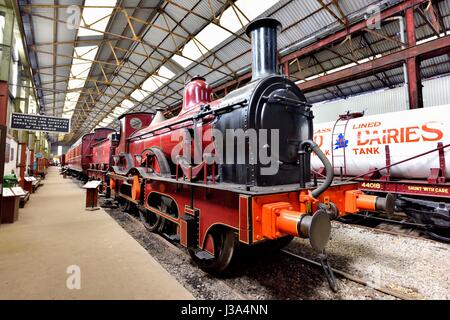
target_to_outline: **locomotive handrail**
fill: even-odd
[[[313,119],[314,117],[310,111],[309,113],[310,110],[313,106],[305,101],[300,101],[296,100],[283,96],[281,96],[276,94],[272,97],[266,96],[261,97],[269,103],[277,103],[291,107],[299,107],[303,106],[310,109],[307,109],[307,113],[301,112],[297,112],[299,113],[308,119]]]
[[[276,94],[272,97],[272,98],[268,96],[264,96],[261,98],[265,99],[269,102],[279,102],[283,99],[286,103],[290,103],[291,105],[300,106],[312,107],[313,105],[304,101],[300,101]]]
[[[247,98],[235,103],[229,104],[219,108],[215,109],[207,109],[208,104],[202,107],[201,111],[196,114],[192,116],[187,118],[181,119],[173,123],[160,127],[156,128],[152,130],[139,135],[126,138],[129,140],[139,139],[143,137],[165,129],[169,129],[174,126],[190,121],[195,121],[205,117],[209,115],[224,112],[224,111],[229,112],[229,109],[237,106],[242,107],[248,104]],[[206,109],[208,111],[202,111]]]
[[[361,175],[350,178],[343,181],[343,182],[347,182],[352,181],[356,179],[362,178],[367,175],[382,170],[387,169],[405,162],[413,160],[431,153],[442,149],[443,150],[449,147],[450,147],[450,143],[445,145],[441,146],[414,156],[411,157],[389,165],[384,167],[372,170],[365,173]]]

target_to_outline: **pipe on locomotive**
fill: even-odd
[[[304,140],[300,145],[300,149],[299,153],[301,157],[304,156],[304,151],[308,148],[317,155],[323,164],[325,168],[326,172],[326,178],[324,182],[317,188],[313,190],[311,194],[314,198],[318,198],[323,192],[327,190],[332,183],[333,182],[334,174],[332,165],[328,159],[317,144],[310,140]],[[303,168],[300,169],[303,170]]]

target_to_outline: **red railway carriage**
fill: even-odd
[[[330,219],[364,210],[393,210],[393,199],[366,195],[358,190],[358,183],[333,184],[333,172],[331,164],[317,145],[313,142],[312,111],[303,94],[295,83],[277,74],[277,33],[281,25],[276,19],[259,19],[248,25],[247,34],[252,38],[253,78],[249,84],[230,93],[221,100],[211,101],[211,89],[204,79],[196,76],[185,88],[183,107],[178,116],[167,120],[158,113],[149,126],[130,135],[124,134],[114,156],[109,176],[111,192],[114,196],[127,200],[138,208],[143,224],[151,231],[161,232],[174,239],[178,239],[189,251],[193,259],[207,272],[221,272],[228,267],[238,247],[270,242],[282,247],[294,237],[309,238],[314,249],[322,251],[329,239],[331,227]],[[311,180],[310,159],[313,151],[328,170],[326,178],[320,185]],[[127,126],[122,126],[121,133],[126,132]],[[272,163],[279,170],[272,170]]]
[[[103,181],[102,187],[106,186],[106,174],[112,164],[112,156],[115,154],[121,154],[128,150],[126,141],[133,133],[145,127],[149,126],[154,116],[154,114],[142,112],[137,112],[135,113],[130,113],[122,115],[117,119],[120,124],[120,130],[118,133],[114,132],[109,134],[108,137],[93,144],[92,147],[92,161],[90,165],[90,169],[88,171],[88,177],[91,179],[99,180]]]
[[[110,133],[115,132],[111,129],[107,128],[99,128],[94,130],[92,133],[86,134],[75,143],[69,150],[66,154],[66,159],[65,159],[69,172],[85,177],[87,176],[87,170],[91,167],[93,152],[93,146],[95,143],[105,139]]]

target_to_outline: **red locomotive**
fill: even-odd
[[[147,114],[128,114],[121,117],[121,133],[111,133],[109,138],[91,145],[93,162],[88,172],[92,178],[108,181],[111,194],[138,207],[142,222],[148,230],[163,233],[183,244],[201,268],[209,272],[221,272],[228,267],[238,247],[272,242],[278,246],[286,245],[294,237],[309,238],[313,248],[323,251],[329,239],[331,227],[330,219],[364,210],[393,210],[393,199],[366,195],[358,189],[358,183],[333,184],[333,171],[330,163],[317,145],[313,142],[312,111],[304,96],[295,83],[277,74],[277,33],[281,25],[276,19],[265,18],[251,22],[246,31],[252,40],[253,66],[253,79],[249,84],[230,93],[220,100],[211,101],[211,88],[202,77],[195,77],[185,87],[182,111],[177,116],[166,120],[160,111],[154,116]],[[326,179],[320,184],[311,180],[311,155],[313,151],[328,169]]]
[[[312,139],[312,113],[303,94],[293,82],[277,74],[277,33],[281,23],[273,19],[259,19],[249,25],[247,32],[252,39],[253,65],[253,78],[250,84],[236,90],[220,100],[211,101],[211,89],[204,79],[196,77],[186,85],[182,109],[179,115],[167,120],[158,112],[150,125],[125,138],[124,147],[115,152],[109,176],[111,192],[116,196],[125,199],[139,208],[142,221],[149,230],[162,232],[179,240],[182,245],[188,248],[193,259],[205,270],[212,272],[223,271],[228,267],[238,245],[251,245],[272,240],[281,245],[288,243],[294,236],[308,238],[315,249],[323,250],[330,236],[330,218],[363,210],[392,210],[393,199],[363,195],[356,183],[333,185],[332,169],[321,186],[311,182],[310,167],[310,152],[315,152],[329,168],[329,162]],[[278,171],[268,174],[271,167],[261,153],[276,161]],[[231,142],[239,140],[237,132],[245,133],[243,139],[235,143],[229,143],[228,131],[234,132]]]

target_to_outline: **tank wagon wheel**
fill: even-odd
[[[436,240],[439,241],[446,243],[450,243],[450,230],[446,229],[426,229],[425,232],[427,235]]]
[[[212,241],[214,248],[214,256],[208,255],[207,257],[204,251],[193,249],[189,249],[189,252],[194,262],[204,271],[213,274],[217,274],[226,270],[231,263],[237,247],[237,243],[235,234],[233,230],[228,228],[220,227],[212,231],[208,235]]]

